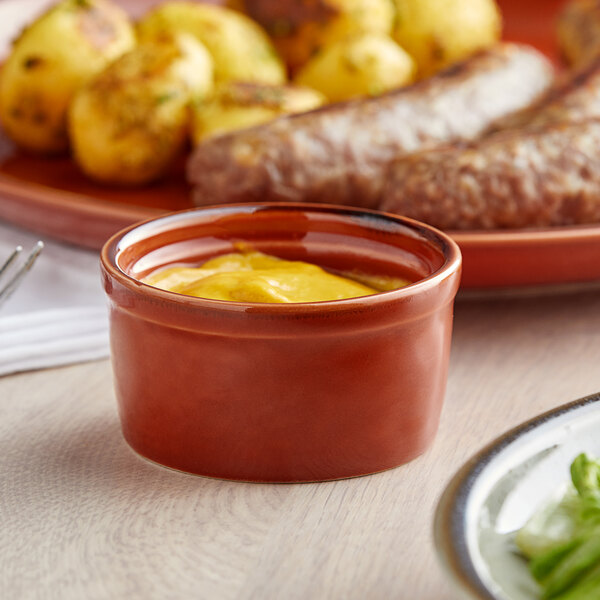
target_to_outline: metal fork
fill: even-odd
[[[15,290],[26,274],[31,268],[45,245],[42,241],[38,241],[27,257],[19,265],[17,260],[24,249],[19,244],[0,268],[0,306],[6,301]]]

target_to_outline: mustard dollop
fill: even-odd
[[[407,283],[375,276],[372,280],[378,284],[378,289],[359,281],[331,273],[316,265],[300,261],[290,261],[256,251],[230,253],[209,260],[199,267],[168,267],[151,274],[142,281],[147,284],[170,291],[204,298],[239,302],[282,303],[312,302],[344,299],[370,295]]]

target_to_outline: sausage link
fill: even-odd
[[[474,146],[438,149],[434,152],[425,152],[401,159],[391,165],[380,206],[381,210],[409,216],[447,230],[517,228],[580,224],[600,221],[600,120],[494,133]]]
[[[330,105],[310,112],[283,117],[268,123],[208,140],[195,149],[188,163],[188,179],[194,185],[193,200],[198,205],[227,202],[264,201],[309,201],[375,207],[379,200],[387,167],[393,158],[444,143],[477,138],[497,120],[534,102],[547,91],[553,80],[553,69],[545,57],[531,47],[505,43],[481,52],[433,77],[382,96]]]
[[[593,118],[600,118],[600,55],[577,70],[568,72],[557,85],[550,90],[537,104],[512,114],[496,123],[493,127],[493,131],[512,128],[533,126],[542,127],[556,123],[581,121]]]

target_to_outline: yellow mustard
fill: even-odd
[[[256,251],[249,251],[226,254],[209,260],[199,267],[169,267],[153,273],[143,280],[147,284],[163,289],[183,294],[211,299],[242,302],[280,303],[312,302],[344,299],[369,295],[402,286],[408,282],[379,276],[362,278],[364,282],[333,274],[316,265],[300,261],[290,261]],[[368,285],[372,281],[376,286]]]

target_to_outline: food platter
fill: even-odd
[[[0,132],[0,219],[4,220],[51,237],[84,247],[98,249],[111,234],[132,223],[164,213],[192,208],[183,170],[183,159],[166,180],[156,185],[134,189],[120,189],[100,186],[87,180],[70,160],[65,158],[51,159],[31,157],[18,152]],[[600,225],[533,230],[513,230],[482,232],[450,232],[461,248],[464,262],[462,289],[467,291],[488,290],[555,290],[559,288],[572,289],[600,282]],[[554,18],[564,0],[539,1],[525,3],[514,0],[501,0],[506,38],[515,41],[527,41],[555,58],[554,35]],[[3,0],[0,5],[0,52],[5,52],[9,41],[18,31],[48,0]],[[147,9],[152,3],[129,0],[120,0],[133,14]],[[219,204],[219,197],[207,199],[207,204]]]
[[[454,581],[467,597],[480,600],[536,600],[539,596],[536,584],[530,576],[525,561],[516,551],[513,540],[513,532],[520,528],[542,503],[550,497],[569,480],[569,465],[578,454],[585,452],[593,456],[600,456],[600,443],[597,433],[600,422],[600,395],[596,394],[560,407],[537,417],[508,432],[482,450],[463,466],[447,486],[438,505],[434,526],[436,547],[444,565]]]

